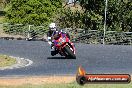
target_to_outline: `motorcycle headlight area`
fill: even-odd
[[[58,44],[62,44],[62,43],[66,42],[66,38],[64,37],[65,38],[60,38]]]

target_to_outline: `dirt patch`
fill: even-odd
[[[43,84],[55,84],[66,83],[70,83],[75,81],[75,76],[39,76],[37,77],[18,77],[6,78],[2,78],[1,76],[0,81],[0,85],[8,85],[6,86],[11,85],[12,85],[15,86],[13,85],[18,86],[16,85],[30,84],[38,85]]]

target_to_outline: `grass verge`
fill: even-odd
[[[71,83],[59,84],[46,84],[36,85],[28,84],[16,86],[0,86],[0,88],[132,88],[132,83],[126,84],[87,84],[83,86],[80,85],[75,82]]]
[[[16,59],[14,58],[12,58],[8,56],[4,55],[0,55],[0,67],[10,66],[16,63]]]

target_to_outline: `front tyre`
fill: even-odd
[[[76,59],[76,56],[75,55],[68,45],[67,44],[64,48],[65,53],[66,53],[68,58],[71,58]]]

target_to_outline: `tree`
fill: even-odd
[[[132,3],[131,0],[108,0],[107,20],[106,24],[107,28],[107,30],[120,31],[132,31],[132,9],[131,11],[132,7]],[[104,21],[104,15],[105,1],[103,0],[79,0],[80,4],[83,8],[86,11],[83,13],[87,13],[84,19],[84,24],[88,27],[90,27],[90,29],[98,29],[99,26],[99,29],[104,29],[100,27],[103,25]],[[89,21],[87,20],[87,23],[85,19],[90,19],[89,20]],[[95,26],[92,26],[93,25]]]
[[[131,28],[132,28],[131,24],[132,26],[131,22],[132,20],[131,16],[132,18],[132,10],[131,12],[132,6],[132,2],[126,0],[126,2],[121,0],[109,0],[108,5],[107,21],[107,25],[109,30],[120,31],[132,31]]]
[[[103,20],[104,13],[103,15],[104,11],[104,5],[105,7],[104,3],[105,5],[104,0],[79,0],[80,4],[84,10],[84,14],[85,14],[83,18],[83,22],[85,25],[86,29],[97,30],[102,30],[102,25],[104,18]]]
[[[17,23],[27,25],[25,24],[40,25],[47,24],[51,21],[53,20],[53,16],[57,14],[55,14],[57,10],[57,9],[62,7],[62,3],[61,0],[11,0],[9,4],[7,6],[5,10],[6,12],[7,23],[8,22],[12,24],[13,24]]]

